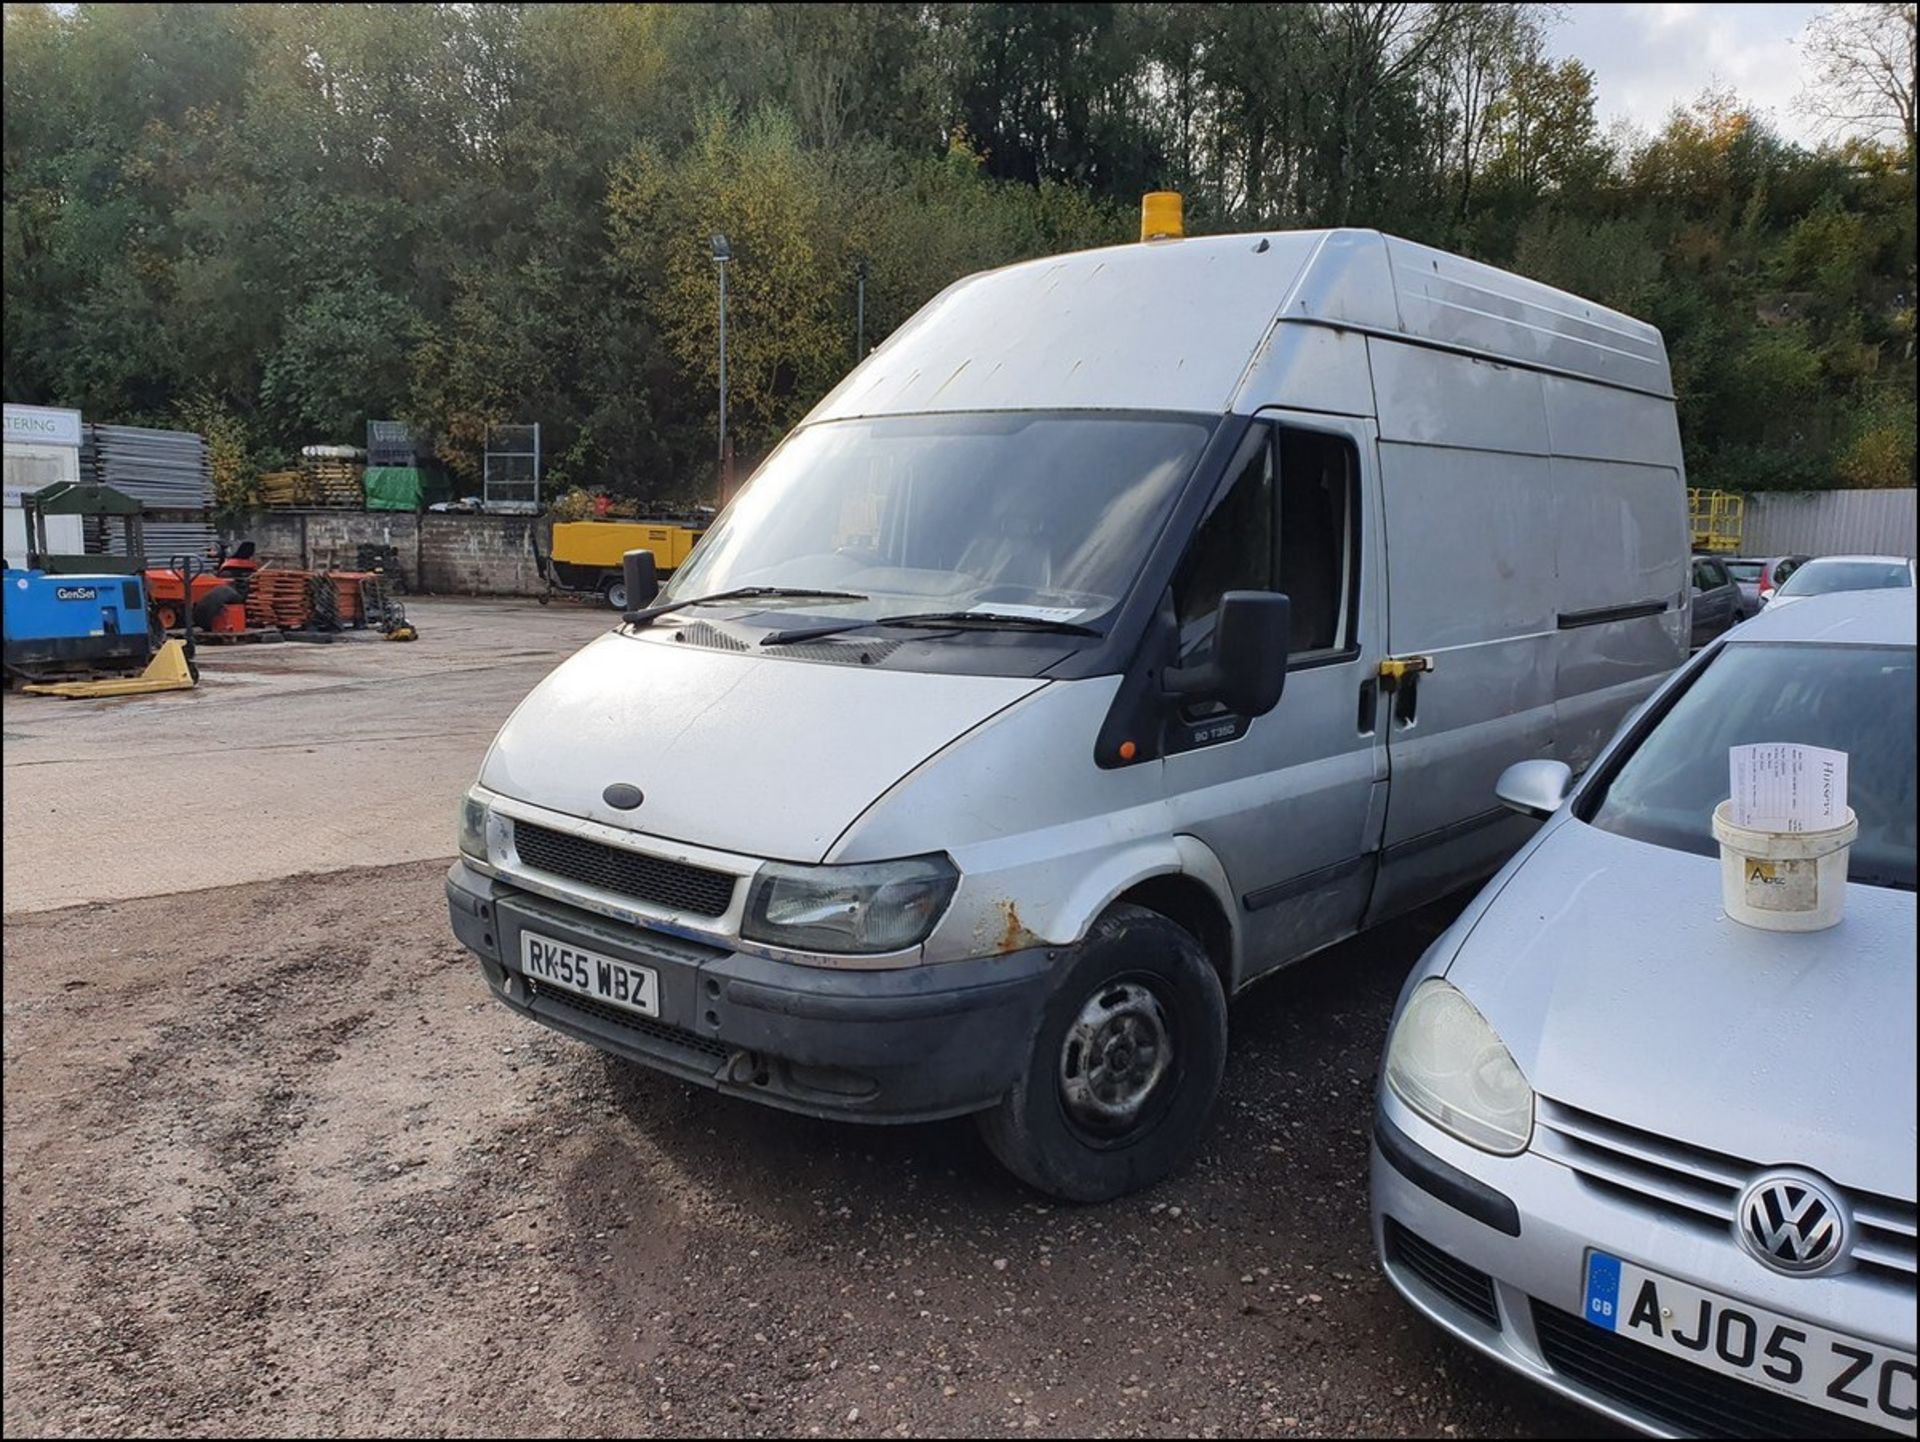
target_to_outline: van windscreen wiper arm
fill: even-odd
[[[623,613],[622,619],[626,624],[646,625],[659,616],[684,607],[746,599],[852,600],[863,601],[869,599],[865,594],[845,591],[773,586],[747,586],[710,594],[667,602]]]
[[[1022,629],[1096,637],[1105,634],[1095,628],[1053,618],[987,611],[951,611],[945,612],[908,614],[874,619],[829,623],[774,632],[762,638],[759,644],[763,646],[797,643],[867,627],[936,627],[943,628]]]

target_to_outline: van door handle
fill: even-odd
[[[1370,677],[1360,683],[1357,717],[1357,731],[1363,735],[1370,735],[1375,732],[1377,724],[1377,707],[1379,686],[1376,678]]]
[[[1430,673],[1437,669],[1431,656],[1423,655],[1384,658],[1378,665],[1378,674],[1384,691],[1393,692],[1400,688],[1403,681],[1409,681],[1421,673]]]

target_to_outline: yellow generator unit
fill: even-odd
[[[543,562],[548,591],[540,597],[543,603],[555,592],[601,595],[613,609],[625,611],[628,605],[623,576],[623,557],[627,551],[641,549],[652,551],[658,572],[668,574],[682,564],[705,530],[670,521],[614,520],[556,522],[552,529],[551,554]]]
[[[1730,492],[1689,488],[1688,493],[1692,549],[1697,552],[1735,553],[1740,550],[1744,519],[1744,496]]]

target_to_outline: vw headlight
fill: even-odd
[[[841,866],[802,866],[773,863],[763,865],[753,880],[742,925],[742,935],[768,944],[822,953],[875,954],[904,950],[924,940],[943,913],[958,882],[958,872],[945,856],[925,856],[894,861]]]
[[[485,863],[489,856],[487,833],[490,810],[486,797],[476,790],[471,790],[463,797],[459,808],[458,827],[458,849],[463,856]]]
[[[1534,1092],[1497,1034],[1457,988],[1438,978],[1422,983],[1411,996],[1388,1045],[1385,1079],[1398,1097],[1426,1119],[1469,1144],[1491,1152],[1510,1155],[1524,1150],[1531,1136]]]

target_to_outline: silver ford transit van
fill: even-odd
[[[635,611],[539,684],[500,731],[460,812],[460,857],[447,882],[453,927],[505,1004],[561,1032],[683,1079],[807,1114],[887,1123],[976,1114],[994,1154],[1027,1182],[1066,1199],[1106,1199],[1162,1178],[1195,1148],[1222,1080],[1229,996],[1277,968],[1494,870],[1534,826],[1493,801],[1495,778],[1516,759],[1558,757],[1577,771],[1688,649],[1690,534],[1669,370],[1659,333],[1629,317],[1485,266],[1373,232],[1339,230],[1164,240],[1033,261],[962,280],[940,294],[845,379],[771,455],[656,598],[644,556],[629,557]]]

